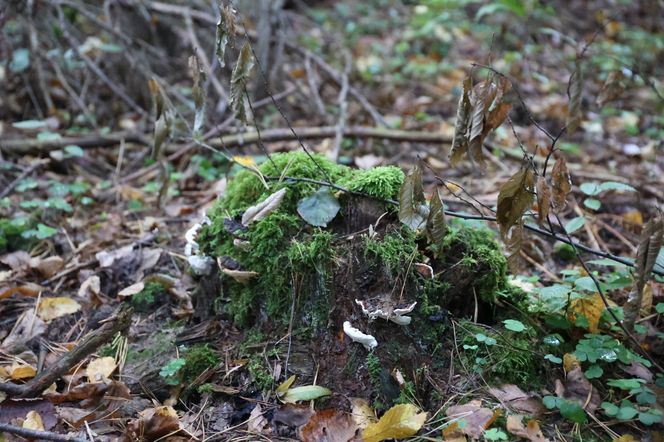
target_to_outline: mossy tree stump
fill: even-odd
[[[292,341],[289,371],[304,376],[303,383],[318,369],[318,383],[349,395],[379,398],[388,401],[400,393],[389,375],[390,370],[399,369],[407,378],[427,366],[434,378],[437,372],[446,377],[449,352],[444,346],[448,311],[457,316],[472,316],[476,308],[488,320],[497,291],[505,288],[506,262],[490,231],[458,224],[449,226],[448,233],[440,244],[427,244],[426,239],[399,222],[396,207],[385,200],[397,198],[404,175],[398,168],[389,166],[365,170],[354,170],[315,156],[316,165],[305,153],[275,154],[259,168],[261,175],[245,169],[230,181],[224,196],[209,213],[211,224],[202,228],[197,239],[202,252],[236,269],[257,272],[254,278],[242,283],[220,273],[203,277],[198,297],[219,300],[215,304],[241,329],[259,331],[269,336],[282,336],[292,326]],[[336,192],[341,209],[326,228],[314,227],[306,223],[297,213],[297,201],[316,192],[321,185],[308,180],[323,181],[329,180],[352,193]],[[244,227],[239,221],[243,212],[282,188],[287,188],[283,203],[266,218]],[[371,320],[362,309],[391,311],[415,304],[409,326],[379,318]],[[370,352],[342,332],[344,321],[377,339],[378,346]]]

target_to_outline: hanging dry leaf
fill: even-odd
[[[644,289],[653,269],[659,253],[664,241],[664,219],[660,218],[656,218],[650,220],[646,225],[642,233],[637,253],[635,264],[635,280],[626,305],[625,306],[625,324],[629,329],[633,328],[638,316],[643,303],[643,297]]]
[[[583,66],[581,60],[577,59],[575,62],[575,69],[570,78],[568,86],[568,113],[566,125],[568,134],[570,135],[574,133],[581,123],[582,115],[581,107],[582,101],[584,83]]]
[[[444,208],[440,192],[440,188],[436,187],[431,197],[429,213],[426,223],[426,233],[430,244],[440,244],[445,236],[447,229]]]
[[[86,369],[86,375],[90,383],[102,382],[108,380],[117,367],[114,357],[107,356],[105,357],[94,359],[90,361]]]
[[[530,168],[520,170],[501,186],[497,202],[497,211],[496,216],[502,235],[505,236],[511,227],[515,225],[520,220],[523,215],[531,206],[533,202],[534,182],[534,173]]]
[[[244,96],[249,76],[254,64],[253,56],[250,44],[247,41],[241,49],[235,68],[233,70],[231,80],[229,106],[234,112],[237,119],[246,124],[247,119]]]
[[[236,30],[235,19],[235,12],[230,5],[223,5],[221,1],[219,1],[219,12],[220,16],[216,26],[216,42],[215,53],[221,68],[225,68],[225,52],[229,39],[234,39]]]
[[[56,297],[52,298],[43,298],[39,304],[37,310],[37,314],[42,320],[47,321],[77,312],[81,309],[81,305],[74,300],[68,297]]]
[[[470,98],[472,110],[471,115],[469,137],[468,152],[471,159],[479,164],[481,168],[484,168],[484,157],[482,152],[484,139],[488,131],[485,131],[485,119],[488,111],[495,98],[499,88],[492,77],[483,82],[476,85],[471,92]]]
[[[507,262],[510,270],[516,274],[522,269],[523,259],[521,255],[521,251],[523,246],[525,233],[523,226],[523,220],[520,219],[504,240],[508,253]]]
[[[242,224],[246,226],[254,222],[259,221],[265,218],[274,211],[278,209],[280,206],[286,193],[287,188],[283,188],[269,196],[262,202],[251,207],[246,210],[242,217]]]
[[[609,73],[597,98],[596,102],[599,107],[603,107],[607,103],[619,99],[625,90],[625,84],[623,83],[624,75],[620,69]]]
[[[399,221],[416,231],[424,222],[427,216],[427,208],[424,195],[422,181],[422,176],[419,168],[416,164],[408,173],[400,189],[399,198]]]
[[[559,157],[554,164],[552,171],[552,200],[554,208],[559,211],[564,209],[566,204],[566,199],[571,190],[571,178],[564,158]]]
[[[536,191],[537,195],[538,217],[537,222],[541,225],[547,220],[549,212],[551,201],[551,190],[545,178],[541,176],[537,177]]]
[[[463,82],[463,92],[459,100],[457,111],[454,136],[450,156],[450,162],[453,167],[464,157],[467,151],[469,142],[468,135],[469,124],[470,120],[471,106],[469,94],[472,87],[472,78],[466,77]]]
[[[204,124],[206,107],[206,92],[203,86],[206,80],[205,72],[200,65],[198,58],[195,54],[189,57],[189,63],[190,73],[193,79],[192,92],[192,98],[194,99],[195,111],[193,130],[194,134],[199,133]]]
[[[391,408],[382,416],[378,422],[370,424],[363,430],[362,435],[364,442],[379,442],[388,439],[404,439],[415,435],[420,430],[427,418],[427,413],[420,412],[418,408],[411,404],[399,404]]]

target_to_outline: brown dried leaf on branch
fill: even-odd
[[[629,329],[633,328],[642,305],[644,289],[653,269],[660,250],[664,242],[664,219],[660,218],[651,219],[646,225],[643,231],[637,252],[635,264],[635,281],[625,306],[625,324]]]
[[[426,223],[426,234],[430,244],[440,244],[445,236],[447,229],[443,203],[439,188],[437,186],[431,197],[429,213]]]
[[[571,190],[571,181],[569,172],[565,160],[561,157],[556,160],[552,170],[552,197],[553,207],[559,211],[564,209],[566,204],[566,198]]]
[[[501,186],[497,202],[497,210],[496,217],[502,234],[504,238],[512,226],[518,223],[523,215],[532,205],[534,198],[534,191],[535,177],[534,173],[530,168],[520,170]]]
[[[421,170],[416,164],[408,173],[400,189],[399,200],[399,220],[412,229],[416,230],[424,223],[427,218],[427,207],[425,202],[425,198],[423,190],[423,184]]]
[[[254,65],[254,60],[252,50],[250,45],[247,41],[242,48],[235,66],[232,73],[230,91],[230,97],[229,104],[231,108],[235,113],[237,119],[246,124],[247,120],[244,97],[246,86],[250,76],[251,71]]]
[[[495,75],[472,87],[472,81],[468,76],[463,82],[463,92],[458,105],[454,139],[450,156],[451,165],[455,165],[468,153],[471,159],[483,167],[484,159],[482,151],[484,140],[489,133],[501,125],[511,109],[511,104],[503,102],[504,94],[510,90],[511,84],[507,78]]]
[[[225,55],[226,47],[230,39],[234,40],[236,32],[235,12],[230,5],[223,5],[221,1],[218,3],[220,16],[216,26],[216,45],[215,52],[221,69],[225,67]]]
[[[190,73],[193,79],[192,94],[195,106],[195,113],[193,129],[194,134],[199,133],[204,124],[206,107],[206,92],[203,86],[206,80],[206,75],[200,64],[198,57],[195,55],[189,57],[189,63]]]
[[[537,179],[536,189],[537,197],[538,219],[538,224],[542,225],[545,220],[547,220],[550,208],[551,200],[551,190],[545,178],[540,175]]]
[[[596,101],[598,107],[603,107],[607,103],[618,99],[625,92],[624,76],[621,70],[617,70],[609,73],[605,82]]]
[[[568,115],[566,125],[568,134],[572,135],[579,126],[582,118],[582,112],[581,108],[583,92],[584,82],[583,67],[581,61],[577,59],[575,63],[575,69],[570,78],[568,88]]]

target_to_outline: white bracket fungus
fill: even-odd
[[[413,311],[417,303],[417,301],[401,309],[379,309],[371,310],[367,308],[364,301],[356,299],[355,302],[362,308],[362,312],[369,317],[370,321],[379,318],[389,320],[400,325],[407,325],[411,323],[412,318],[406,315]]]
[[[186,244],[184,250],[185,255],[190,266],[194,272],[199,275],[204,275],[209,274],[213,267],[215,261],[210,257],[206,256],[199,253],[199,245],[196,240],[198,233],[202,226],[211,224],[210,219],[206,216],[204,216],[200,223],[197,223],[190,228],[185,234]]]
[[[371,350],[375,348],[378,344],[375,338],[371,335],[366,334],[355,328],[351,325],[349,321],[345,321],[343,324],[343,331],[353,342],[357,342],[362,344],[367,350]]]

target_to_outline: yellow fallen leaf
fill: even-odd
[[[29,411],[26,416],[26,418],[23,422],[22,427],[26,429],[36,430],[41,431],[45,431],[45,430],[41,416],[35,411]]]
[[[10,369],[10,376],[12,380],[26,379],[33,378],[36,374],[36,369],[30,365],[26,365],[20,364],[15,362]]]
[[[355,423],[359,429],[365,429],[369,425],[376,422],[375,412],[369,405],[366,400],[359,398],[352,398],[351,400],[352,410],[351,414]]]
[[[570,312],[568,316],[571,322],[575,322],[579,315],[583,315],[588,321],[588,331],[594,333],[598,331],[600,318],[605,309],[605,305],[600,294],[596,293],[588,297],[576,299],[571,302],[570,307]]]
[[[42,299],[37,310],[37,316],[43,320],[47,321],[77,312],[81,309],[81,305],[73,299],[66,297],[56,297],[52,298],[46,298]]]
[[[420,413],[418,408],[411,404],[400,404],[391,408],[382,416],[378,422],[369,424],[362,432],[362,437],[365,442],[379,442],[388,439],[402,439],[413,436],[421,429],[427,417],[426,413]]]
[[[629,434],[626,434],[612,440],[612,442],[637,442],[637,439],[633,438],[635,437]]]
[[[634,211],[629,211],[625,213],[622,215],[623,219],[626,223],[638,226],[642,226],[643,224],[643,216],[640,211],[636,210],[632,210]]]
[[[113,357],[108,356],[91,360],[86,370],[86,375],[90,383],[101,382],[108,379],[115,370],[117,366]]]

